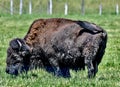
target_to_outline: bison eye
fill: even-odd
[[[17,60],[13,63],[16,64],[22,62],[18,60]]]
[[[13,55],[14,58],[17,58],[19,56],[17,55]]]
[[[20,57],[18,55],[14,55],[13,54],[12,59],[15,60]]]
[[[21,58],[17,58],[14,60],[14,64],[21,63],[23,59]]]
[[[12,57],[13,60],[20,60],[21,59],[19,55],[15,54],[13,54]]]

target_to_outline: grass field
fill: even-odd
[[[70,15],[66,16],[62,15],[50,15],[52,16],[44,15],[21,15],[23,16],[17,15],[12,15],[14,16],[6,15],[0,15],[0,87],[120,87],[120,38],[120,15],[101,15],[103,16],[95,15],[87,15],[83,16],[79,15]],[[59,78],[55,77],[41,69],[30,71],[28,72],[28,76],[23,76],[13,77],[5,73],[5,69],[6,63],[5,64],[6,58],[6,51],[10,40],[17,37],[23,38],[27,32],[30,25],[33,21],[34,20],[38,18],[50,18],[52,17],[61,17],[73,19],[78,20],[84,20],[88,21],[93,22],[102,27],[108,32],[108,41],[107,45],[106,52],[100,65],[99,66],[99,70],[96,77],[92,79],[87,79],[87,69],[86,71],[82,71],[76,72],[71,70],[71,73],[72,77],[68,79],[63,78]],[[37,74],[35,75],[32,74]]]

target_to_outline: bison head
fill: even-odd
[[[18,75],[18,73],[27,72],[29,68],[30,56],[30,49],[28,45],[26,44],[24,40],[19,38],[14,38],[16,39],[11,40],[9,44],[9,47],[7,51],[7,57],[6,61],[7,65],[6,69],[6,73],[14,75]]]

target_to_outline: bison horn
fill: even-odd
[[[22,43],[18,40],[17,41],[20,47],[22,47]]]

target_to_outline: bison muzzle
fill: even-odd
[[[87,22],[88,21],[78,21],[60,18],[52,18],[50,19],[39,19],[34,21],[30,27],[29,30],[26,35],[23,39],[17,38],[14,39],[10,41],[9,47],[7,51],[7,55],[6,64],[7,62],[6,72],[13,75],[18,75],[19,73],[26,72],[29,70],[37,67],[46,69],[46,71],[51,72],[53,72],[55,76],[70,77],[70,74],[69,69],[78,70],[85,69],[85,66],[87,66],[88,72],[88,77],[90,78],[95,76],[98,70],[98,66],[100,63],[105,52],[105,50],[107,42],[107,34],[105,30],[95,24]]]

